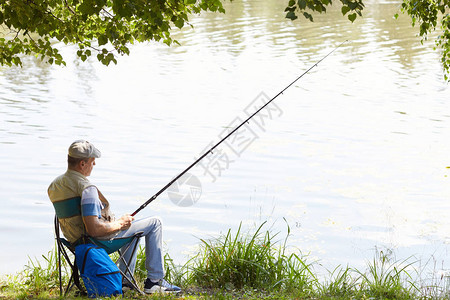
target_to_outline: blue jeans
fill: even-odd
[[[145,263],[145,267],[147,271],[147,277],[154,281],[164,278],[164,273],[162,251],[162,221],[157,217],[149,217],[133,221],[132,225],[126,230],[118,232],[120,233],[115,237],[128,237],[132,236],[137,232],[142,231],[145,238],[145,254],[146,258]],[[128,250],[124,254],[124,259],[128,262],[135,245],[139,243],[138,239],[135,244],[130,246]],[[130,271],[134,273],[136,262],[137,251],[135,251],[129,266]],[[121,270],[125,273],[126,267],[121,260],[119,264],[120,271]],[[128,245],[126,245],[122,249],[123,252]]]

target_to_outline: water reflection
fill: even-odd
[[[83,62],[75,56],[72,62],[73,71],[76,75],[76,80],[77,84],[76,89],[83,91],[86,96],[90,98],[95,96],[95,87],[94,89],[95,84],[99,79],[95,67],[92,65],[96,62],[91,59]],[[69,54],[74,48],[70,48],[66,50]]]
[[[450,235],[444,200],[449,191],[444,166],[448,165],[446,134],[450,128],[449,91],[442,78],[437,55],[428,44],[421,46],[406,17],[392,18],[398,9],[398,4],[389,2],[368,2],[364,17],[352,24],[335,8],[315,17],[315,22],[284,20],[283,2],[254,0],[226,3],[227,15],[205,13],[192,19],[194,27],[173,33],[182,45],[171,48],[154,43],[133,46],[130,57],[121,57],[117,66],[104,67],[93,59],[84,62],[77,61],[73,47],[61,47],[68,60],[68,67],[47,66],[28,58],[24,68],[0,68],[0,91],[0,161],[5,170],[0,179],[7,188],[1,189],[0,239],[11,241],[10,250],[2,259],[0,272],[18,269],[26,261],[26,257],[45,253],[53,244],[51,223],[54,210],[44,194],[48,183],[65,169],[65,150],[74,138],[86,138],[96,143],[104,155],[98,163],[92,178],[112,200],[117,214],[129,212],[143,202],[186,166],[238,116],[263,91],[271,97],[345,39],[351,40],[281,96],[278,103],[284,114],[272,122],[258,140],[213,183],[201,169],[195,169],[202,181],[203,196],[196,206],[187,208],[175,207],[164,194],[144,214],[159,214],[165,221],[167,246],[175,259],[184,260],[185,253],[198,241],[193,233],[200,237],[215,235],[243,222],[246,227],[268,219],[276,230],[285,230],[283,218],[287,219],[292,228],[292,245],[312,254],[332,268],[338,264],[359,264],[372,255],[374,245],[395,247],[404,253],[414,252],[425,255],[429,240],[443,249]],[[36,248],[31,251],[22,244],[32,234]]]

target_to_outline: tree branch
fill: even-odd
[[[76,13],[69,5],[67,1],[68,0],[64,0],[64,1],[66,5],[66,6],[70,12],[74,15],[76,15]]]

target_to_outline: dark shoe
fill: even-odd
[[[172,284],[168,283],[165,279],[162,279],[155,283],[153,282],[148,278],[147,278],[144,284],[144,291],[145,293],[150,294],[155,293],[155,292],[164,294],[167,293],[177,293],[181,292],[181,288]]]

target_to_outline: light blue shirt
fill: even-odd
[[[103,207],[103,205],[99,198],[97,188],[94,186],[90,186],[83,190],[81,200],[81,212],[83,217],[90,216],[98,216],[98,218],[101,218],[101,211]]]

